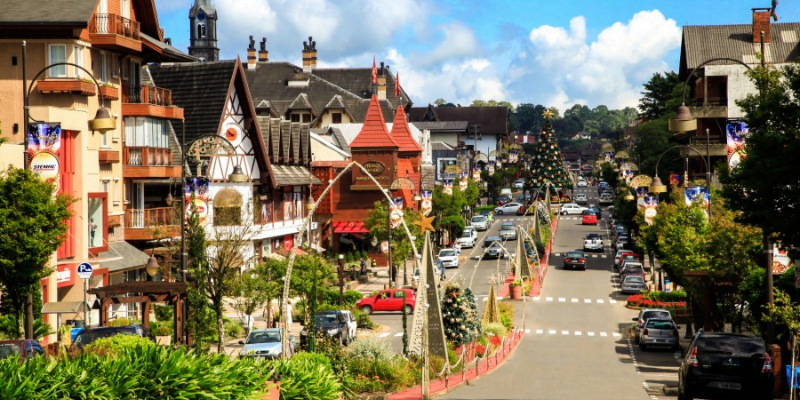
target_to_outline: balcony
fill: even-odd
[[[718,136],[711,136],[708,145],[708,153],[713,157],[727,157],[727,147],[726,138]],[[706,149],[707,143],[705,136],[691,136],[687,145],[695,149],[705,156],[707,151]],[[689,157],[687,158],[699,157],[697,152],[685,149],[681,149],[681,157]]]
[[[122,90],[122,114],[125,116],[146,116],[171,119],[182,119],[184,115],[184,108],[176,107],[172,102],[172,94],[170,90],[150,85],[135,86],[127,85],[123,85]]]
[[[90,80],[82,80],[78,78],[50,78],[37,81],[37,91],[41,94],[75,94],[87,96],[93,96],[97,95],[97,86]]]
[[[98,13],[90,20],[89,29],[89,35],[93,47],[119,52],[126,52],[130,51],[141,52],[142,48],[140,37],[140,29],[139,22],[131,20],[115,14],[102,14]]]
[[[728,118],[728,108],[727,110],[728,101],[727,97],[707,97],[706,99],[700,98],[690,99],[689,104],[690,111],[695,118]]]
[[[172,151],[168,148],[164,148],[133,146],[123,146],[123,176],[126,178],[143,178],[152,177],[165,178],[180,177],[181,173],[180,166],[174,166],[172,163]]]
[[[175,209],[171,207],[164,207],[160,208],[140,209],[130,209],[125,211],[125,240],[151,240],[166,237],[173,237],[179,235],[178,217]]]

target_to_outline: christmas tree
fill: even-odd
[[[489,282],[491,283],[489,291],[489,295],[485,309],[484,315],[482,321],[483,324],[494,323],[499,323],[502,321],[500,319],[499,308],[494,288],[494,282]]]
[[[572,184],[564,167],[564,161],[555,137],[555,133],[552,126],[553,112],[547,109],[544,114],[544,123],[540,138],[536,146],[533,158],[533,163],[529,177],[529,186],[532,188],[544,188],[549,184],[561,188],[571,188]]]
[[[480,333],[480,322],[478,318],[478,309],[473,295],[470,289],[462,290],[456,283],[450,283],[445,289],[445,293],[442,306],[442,317],[445,336],[447,340],[457,346],[471,343]]]

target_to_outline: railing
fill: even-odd
[[[708,145],[714,145],[727,144],[727,140],[726,136],[714,135],[709,136]],[[693,136],[689,138],[689,144],[696,146],[703,146],[707,144],[707,141],[705,135],[699,136]],[[694,157],[698,154],[694,153]]]
[[[122,88],[123,98],[123,103],[142,104],[149,104],[166,107],[170,107],[173,105],[172,100],[172,95],[171,90],[149,85],[135,86],[124,84]]]
[[[115,14],[95,14],[95,16],[91,21],[89,28],[90,33],[101,34],[114,34],[130,38],[136,40],[140,40],[140,27],[139,22],[131,20]]]
[[[699,97],[700,98],[689,99],[689,106],[695,107],[712,106],[728,106],[728,101],[727,97],[709,97],[705,98]]]
[[[174,209],[170,207],[162,207],[164,208],[140,209],[130,209],[125,211],[126,228],[144,228],[170,226],[176,225],[177,220]]]
[[[171,149],[167,148],[124,146],[123,151],[123,158],[126,166],[167,166],[172,165],[172,153]]]

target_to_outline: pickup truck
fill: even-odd
[[[600,251],[600,252],[604,251],[603,241],[600,235],[595,233],[590,233],[585,237],[583,245],[583,250],[586,251]]]

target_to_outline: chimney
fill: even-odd
[[[386,100],[386,73],[385,75],[386,67],[382,61],[378,70],[377,83],[377,96],[379,100]]]
[[[316,68],[317,58],[316,43],[310,35],[308,41],[309,42],[303,42],[302,60],[303,62],[303,72],[309,73]]]
[[[255,42],[252,35],[249,38],[249,46],[247,50],[247,69],[255,69],[256,65],[256,55]]]
[[[266,44],[267,40],[264,36],[261,41],[260,44],[260,48],[258,54],[258,62],[268,62],[269,60],[269,53],[266,49]]]
[[[753,43],[761,43],[761,32],[764,32],[764,43],[770,43],[771,39],[770,30],[770,19],[772,12],[772,8],[752,8],[752,35]]]

